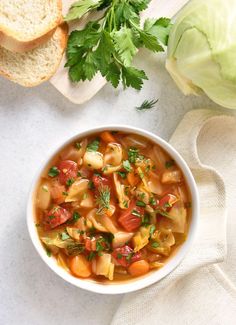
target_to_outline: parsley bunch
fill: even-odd
[[[81,0],[74,3],[65,19],[67,21],[78,19],[95,10],[103,10],[100,18],[94,21],[90,21],[83,30],[75,30],[70,34],[67,47],[67,61],[65,66],[69,68],[69,75],[72,82],[76,82],[88,80],[92,80],[96,73],[100,72],[102,76],[116,88],[121,81],[124,87],[132,87],[138,90],[142,89],[143,80],[148,79],[144,71],[138,69],[131,64],[139,48],[144,47],[154,52],[159,52],[164,51],[163,46],[167,44],[168,35],[170,27],[170,20],[166,18],[154,19],[146,19],[142,28],[140,21],[140,12],[147,8],[150,0]]]

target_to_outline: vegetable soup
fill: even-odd
[[[174,253],[175,249],[185,241],[191,214],[191,200],[184,176],[177,164],[162,148],[144,137],[134,134],[104,131],[85,138],[80,139],[64,147],[62,151],[55,156],[43,173],[37,187],[35,202],[36,225],[40,239],[45,248],[45,253],[56,258],[58,264],[76,277],[85,278],[92,278],[102,282],[106,279],[111,281],[128,279],[146,274],[152,270],[161,268],[169,257]]]

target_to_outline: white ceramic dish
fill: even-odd
[[[192,244],[196,230],[199,213],[199,199],[196,184],[191,172],[186,163],[177,151],[168,143],[159,137],[147,131],[135,127],[115,125],[108,125],[91,129],[80,133],[69,139],[54,152],[50,156],[43,166],[40,169],[33,182],[28,201],[27,212],[27,223],[30,236],[33,243],[37,251],[45,263],[57,274],[66,281],[78,287],[94,292],[104,294],[118,294],[132,292],[146,287],[162,279],[175,269],[184,257]],[[91,279],[82,279],[74,277],[59,266],[53,257],[48,257],[40,240],[35,226],[34,213],[34,207],[33,205],[36,186],[42,172],[48,164],[52,157],[64,147],[76,139],[86,137],[94,133],[100,132],[105,130],[122,131],[128,133],[135,133],[145,137],[159,145],[170,154],[182,170],[189,188],[192,200],[192,215],[187,239],[177,250],[174,254],[161,269],[150,272],[144,276],[121,282],[97,282]]]

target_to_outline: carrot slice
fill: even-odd
[[[101,133],[100,136],[103,141],[107,143],[114,142],[116,142],[116,140],[114,136],[109,132],[107,131],[105,131]]]
[[[140,179],[138,175],[137,175],[133,172],[129,172],[127,175],[127,179],[130,185],[133,186],[137,185],[139,183]]]
[[[91,271],[91,265],[89,261],[83,255],[79,255],[73,257],[70,262],[70,268],[72,273],[76,276],[80,277],[85,278],[90,276],[92,272]]]
[[[134,277],[143,275],[149,272],[150,266],[149,268],[149,263],[145,260],[140,260],[133,263],[129,266],[128,271]]]

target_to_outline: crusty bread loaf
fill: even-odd
[[[62,20],[62,7],[61,0],[0,0],[0,45],[12,51],[19,52],[29,51],[47,41],[52,35],[55,30]]]
[[[64,24],[58,27],[52,37],[47,42],[32,50],[27,52],[23,53],[12,52],[0,46],[0,74],[13,81],[23,86],[28,87],[32,87],[38,85],[43,82],[47,80],[54,74],[58,67],[62,58],[67,42],[68,26]]]

